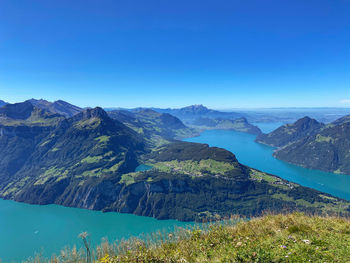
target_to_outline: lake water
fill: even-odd
[[[34,252],[40,252],[42,248],[45,256],[49,256],[53,253],[59,252],[63,247],[68,246],[72,247],[75,243],[80,248],[82,243],[78,236],[82,232],[87,231],[90,235],[92,245],[96,245],[100,243],[102,238],[107,237],[109,241],[113,241],[117,239],[127,238],[131,236],[137,236],[143,233],[151,233],[159,230],[164,231],[172,231],[176,226],[187,227],[189,223],[181,222],[174,220],[157,220],[153,218],[138,216],[130,214],[112,213],[105,213],[75,208],[70,208],[54,205],[41,206],[35,205],[31,205],[0,199],[0,258],[5,262],[20,261],[34,255]]]
[[[43,249],[46,256],[59,252],[61,248],[67,245],[71,247],[76,243],[80,248],[81,242],[78,238],[79,233],[86,231],[90,233],[92,245],[100,243],[102,238],[106,237],[111,241],[141,234],[154,232],[158,230],[167,231],[173,231],[175,226],[186,227],[190,224],[171,220],[161,221],[151,218],[119,213],[105,213],[80,209],[63,207],[54,205],[42,206],[24,204],[0,199],[0,257],[4,262],[19,261],[24,259]],[[310,187],[350,200],[350,176],[322,172],[303,168],[280,161],[272,157],[273,148],[253,142],[256,136],[233,131],[213,130],[202,133],[199,137],[187,139],[187,141],[206,143],[212,146],[222,147],[235,153],[240,162],[263,171],[274,174],[291,181]],[[278,127],[281,123],[265,124],[257,124],[264,132],[268,132]],[[136,170],[148,170],[149,166],[142,165]]]
[[[276,175],[287,180],[331,194],[335,196],[350,200],[350,175],[344,175],[324,172],[316,170],[308,169],[293,165],[277,159],[272,156],[274,148],[254,142],[256,135],[232,131],[222,130],[211,130],[204,132],[198,137],[187,139],[185,141],[204,143],[215,146],[227,149],[235,154],[239,162],[262,171]],[[264,132],[269,132],[278,127],[282,123],[267,123],[261,124],[257,124]]]

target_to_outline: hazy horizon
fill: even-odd
[[[234,108],[318,107],[350,107],[350,2],[320,0],[302,1],[271,0],[265,1],[200,1],[196,0],[171,2],[147,1],[81,1],[54,0],[49,2],[42,0],[33,2],[0,0],[0,98],[6,101],[22,101],[31,97],[44,98],[51,101],[62,99],[83,107],[94,105],[105,107],[147,107],[176,108],[194,104],[203,104],[211,108],[221,109]]]

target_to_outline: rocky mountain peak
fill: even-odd
[[[105,119],[109,119],[109,117],[107,113],[100,107],[95,107],[97,108],[89,108],[84,110],[80,113],[73,117],[76,120],[85,120],[93,118]]]

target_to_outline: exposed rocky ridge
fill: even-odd
[[[292,124],[287,124],[280,127],[270,133],[266,134],[260,134],[256,139],[257,142],[266,144],[275,147],[281,147],[294,142],[305,137],[310,136],[316,133],[324,127],[325,125],[321,123],[314,119],[307,117],[300,119]]]

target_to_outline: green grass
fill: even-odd
[[[103,172],[116,172],[119,168],[124,162],[124,160],[121,161],[115,164],[114,165],[107,169],[103,169]]]
[[[283,215],[268,215],[248,221],[241,220],[236,223],[237,219],[223,223],[209,224],[200,229],[198,227],[191,230],[181,229],[174,233],[158,234],[154,239],[140,239],[132,238],[128,240],[112,244],[104,242],[94,250],[92,254],[93,262],[108,263],[122,262],[127,263],[135,262],[146,263],[156,262],[160,263],[173,262],[203,263],[216,262],[305,262],[350,262],[350,221],[344,218],[311,216],[298,213]],[[50,262],[85,262],[86,258],[84,251],[70,250],[66,249],[62,256],[53,256]],[[49,262],[49,260],[38,257],[31,262]]]
[[[81,163],[87,163],[89,164],[94,163],[98,163],[102,158],[103,160],[103,156],[89,156],[81,160]]]
[[[120,181],[118,182],[121,183],[126,183],[124,184],[129,185],[135,183],[135,177],[141,173],[139,172],[135,172],[133,173],[123,174]]]
[[[79,129],[96,129],[101,123],[101,119],[99,118],[93,117],[95,118],[90,118],[86,120],[83,120],[75,124],[75,127]]]
[[[50,167],[52,168],[47,169],[44,173],[39,176],[38,179],[34,184],[35,185],[42,185],[46,183],[50,178],[57,177],[58,182],[60,180],[58,179],[62,177],[66,178],[66,177],[69,172],[70,171],[63,169],[65,168]]]
[[[94,139],[96,140],[100,143],[104,143],[102,144],[107,143],[108,143],[111,137],[109,136],[101,136],[97,138]]]
[[[197,229],[192,230],[187,236],[182,234],[179,238],[148,247],[141,242],[136,247],[135,240],[131,249],[126,251],[117,256],[106,255],[98,261],[102,263],[127,262],[170,262],[350,262],[350,224],[348,220],[337,218],[308,217],[302,214],[292,214],[288,215],[267,216],[250,221],[226,226],[212,225],[207,232]]]
[[[333,142],[333,138],[328,136],[327,137],[325,136],[320,135],[322,134],[317,134],[316,138],[316,142],[325,142],[330,143],[328,142]]]
[[[177,161],[177,160],[165,162],[158,162],[150,164],[154,169],[161,171],[170,173],[171,172],[181,172],[193,176],[201,176],[205,173],[224,175],[228,172],[237,168],[233,165],[225,162],[220,162],[210,159],[202,160],[199,162],[189,160],[183,161]]]
[[[254,169],[250,169],[249,175],[251,179],[261,182],[261,181],[265,181],[272,185],[272,186],[287,190],[291,189],[295,187],[298,187],[298,185],[284,180],[276,176],[270,175],[266,173]]]

